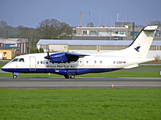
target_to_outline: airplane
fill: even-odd
[[[156,32],[158,26],[147,26],[142,29],[138,35],[131,44],[127,47],[125,49],[109,53],[102,53],[94,55],[95,54],[85,54],[66,52],[53,52],[29,54],[18,56],[8,63],[3,67],[2,68],[3,71],[12,72],[13,74],[13,78],[16,79],[20,72],[21,73],[53,73],[57,74],[62,75],[67,79],[75,79],[75,75],[77,75],[89,73],[97,73],[113,71],[123,69],[127,69],[131,68],[138,67],[138,64],[150,61],[154,59],[146,58],[150,47]]]

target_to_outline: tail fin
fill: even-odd
[[[125,49],[118,52],[117,55],[120,56],[136,57],[146,58],[147,55],[152,42],[154,37],[157,30],[157,27],[159,26],[146,26],[148,27],[144,27],[140,32],[133,42]]]

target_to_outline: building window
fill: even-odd
[[[139,33],[138,31],[135,31],[134,34],[135,38]]]
[[[87,35],[87,31],[83,31],[83,35]]]
[[[115,33],[117,34],[126,35],[126,31],[116,31]]]
[[[91,33],[90,31],[91,35],[98,35],[99,31],[91,31]]]
[[[3,52],[4,56],[8,53],[7,52]]]

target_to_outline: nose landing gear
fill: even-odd
[[[17,77],[17,75],[13,75],[13,78],[16,79]]]
[[[17,77],[18,74],[19,76],[19,73],[14,72],[13,74],[13,78],[16,79]]]

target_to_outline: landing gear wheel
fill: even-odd
[[[69,76],[68,75],[64,75],[65,78],[68,79],[69,79]]]
[[[73,74],[71,74],[70,77],[70,79],[75,79],[75,75]]]
[[[13,75],[13,78],[16,79],[17,77],[17,75]]]

